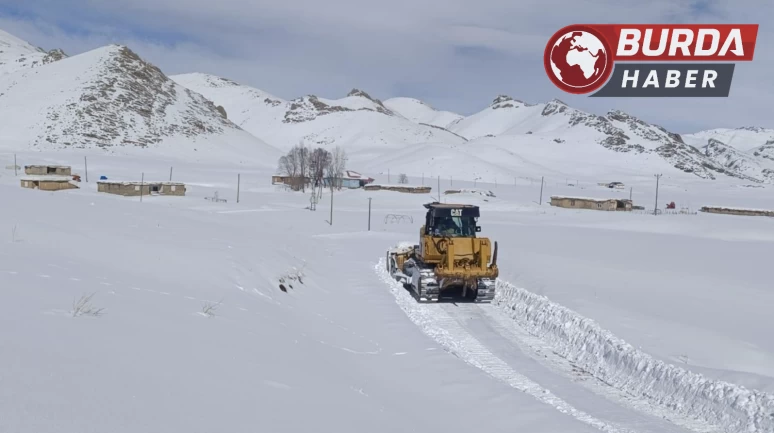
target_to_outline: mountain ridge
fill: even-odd
[[[211,101],[171,80],[157,67],[144,60],[125,45],[112,44],[72,56],[67,56],[43,62],[51,54],[4,38],[2,46],[13,46],[0,56],[0,60],[4,63],[21,55],[34,61],[21,62],[12,69],[0,74],[0,116],[7,122],[2,131],[7,145],[36,150],[98,149],[112,153],[145,149],[170,155],[182,153],[212,157],[220,155],[211,147],[222,149],[221,155],[242,153],[245,148],[277,156],[278,151],[230,122]]]
[[[21,94],[31,93],[46,101],[25,111],[43,110],[32,116],[36,121],[26,123],[25,134],[17,126],[17,141],[28,141],[33,148],[82,148],[155,147],[166,141],[190,141],[206,136],[244,133],[241,140],[255,142],[256,149],[273,154],[301,142],[320,147],[342,146],[361,162],[382,171],[374,164],[390,153],[420,156],[419,146],[433,150],[431,158],[454,159],[460,168],[475,151],[491,155],[517,150],[530,152],[537,167],[562,155],[588,165],[623,164],[635,165],[646,171],[649,164],[711,180],[725,176],[755,183],[774,182],[774,131],[759,127],[721,128],[680,135],[615,108],[603,116],[576,109],[557,99],[542,103],[528,103],[504,94],[497,95],[487,107],[469,116],[437,109],[417,98],[397,97],[381,100],[355,87],[342,98],[332,99],[312,94],[288,100],[230,79],[196,72],[168,76],[125,46],[114,44],[70,57],[60,50],[45,51],[2,31],[0,35],[0,99],[21,101]],[[483,172],[492,169],[502,173],[518,171],[520,167],[508,167],[497,157],[480,161]],[[74,73],[63,66],[83,61],[87,65]],[[39,71],[51,71],[57,69],[48,79],[35,78]],[[73,93],[69,99],[44,96],[66,93]],[[666,163],[644,163],[654,157]],[[608,152],[599,153],[590,142]],[[395,160],[397,167],[411,163]],[[43,85],[48,81],[58,82],[58,86]],[[98,52],[108,59],[95,60]]]

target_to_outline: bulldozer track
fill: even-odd
[[[374,269],[390,287],[399,305],[414,323],[449,352],[493,377],[601,431],[627,433],[656,433],[717,432],[715,428],[693,420],[681,418],[663,408],[655,406],[644,398],[628,395],[596,379],[589,373],[576,368],[536,337],[531,335],[499,311],[496,305],[466,302],[419,303],[405,287],[391,277],[385,266],[384,257]]]

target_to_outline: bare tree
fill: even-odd
[[[306,147],[302,140],[300,140],[298,145],[293,148],[298,156],[300,176],[300,182],[301,190],[305,191],[306,184],[306,180],[309,175],[310,163],[310,153],[309,148]]]
[[[278,163],[278,168],[280,173],[290,178],[291,187],[295,190],[305,190],[306,183],[306,179],[309,174],[310,159],[309,154],[309,149],[304,146],[302,142],[295,146],[285,155],[279,158]]]
[[[330,164],[332,157],[331,152],[319,147],[310,153],[310,161],[309,176],[313,187],[316,188],[320,186],[325,176],[325,170]]]
[[[294,184],[299,172],[298,163],[295,152],[294,153],[292,149],[287,155],[280,157],[278,162],[280,174],[287,176],[291,179],[292,184]]]
[[[406,174],[402,173],[399,175],[398,182],[400,184],[407,184],[408,182],[408,178]]]
[[[336,188],[340,190],[342,185],[341,178],[342,180],[346,167],[346,162],[347,158],[346,153],[340,146],[336,146],[331,154],[330,162],[326,168],[326,176],[328,179],[330,188],[332,189]]]

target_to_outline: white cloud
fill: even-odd
[[[774,5],[770,1],[750,0],[742,2],[657,0],[646,2],[631,0],[525,0],[517,3],[500,0],[395,0],[391,1],[339,0],[331,3],[314,0],[267,1],[221,0],[216,5],[210,0],[62,0],[53,3],[33,0],[24,5],[26,14],[37,18],[25,21],[0,16],[0,28],[45,48],[61,47],[71,55],[109,43],[124,43],[169,74],[198,71],[225,76],[288,99],[310,93],[336,98],[356,86],[377,97],[410,96],[424,99],[435,107],[469,114],[486,106],[497,94],[507,94],[533,103],[558,98],[576,107],[600,113],[616,107],[680,132],[709,127],[732,127],[751,124],[774,127],[768,111],[768,95],[774,94],[769,68],[774,65],[774,37],[766,25],[774,19]],[[558,28],[571,23],[694,22],[758,22],[761,26],[754,62],[737,64],[731,97],[718,99],[601,99],[566,94],[553,87],[545,75],[541,61],[544,43]]]

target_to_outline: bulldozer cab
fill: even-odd
[[[424,205],[428,210],[426,214],[426,219],[424,227],[424,234],[428,236],[461,237],[472,238],[476,238],[476,233],[481,231],[481,227],[477,225],[477,220],[480,214],[478,206],[455,204],[444,204],[435,202]]]

